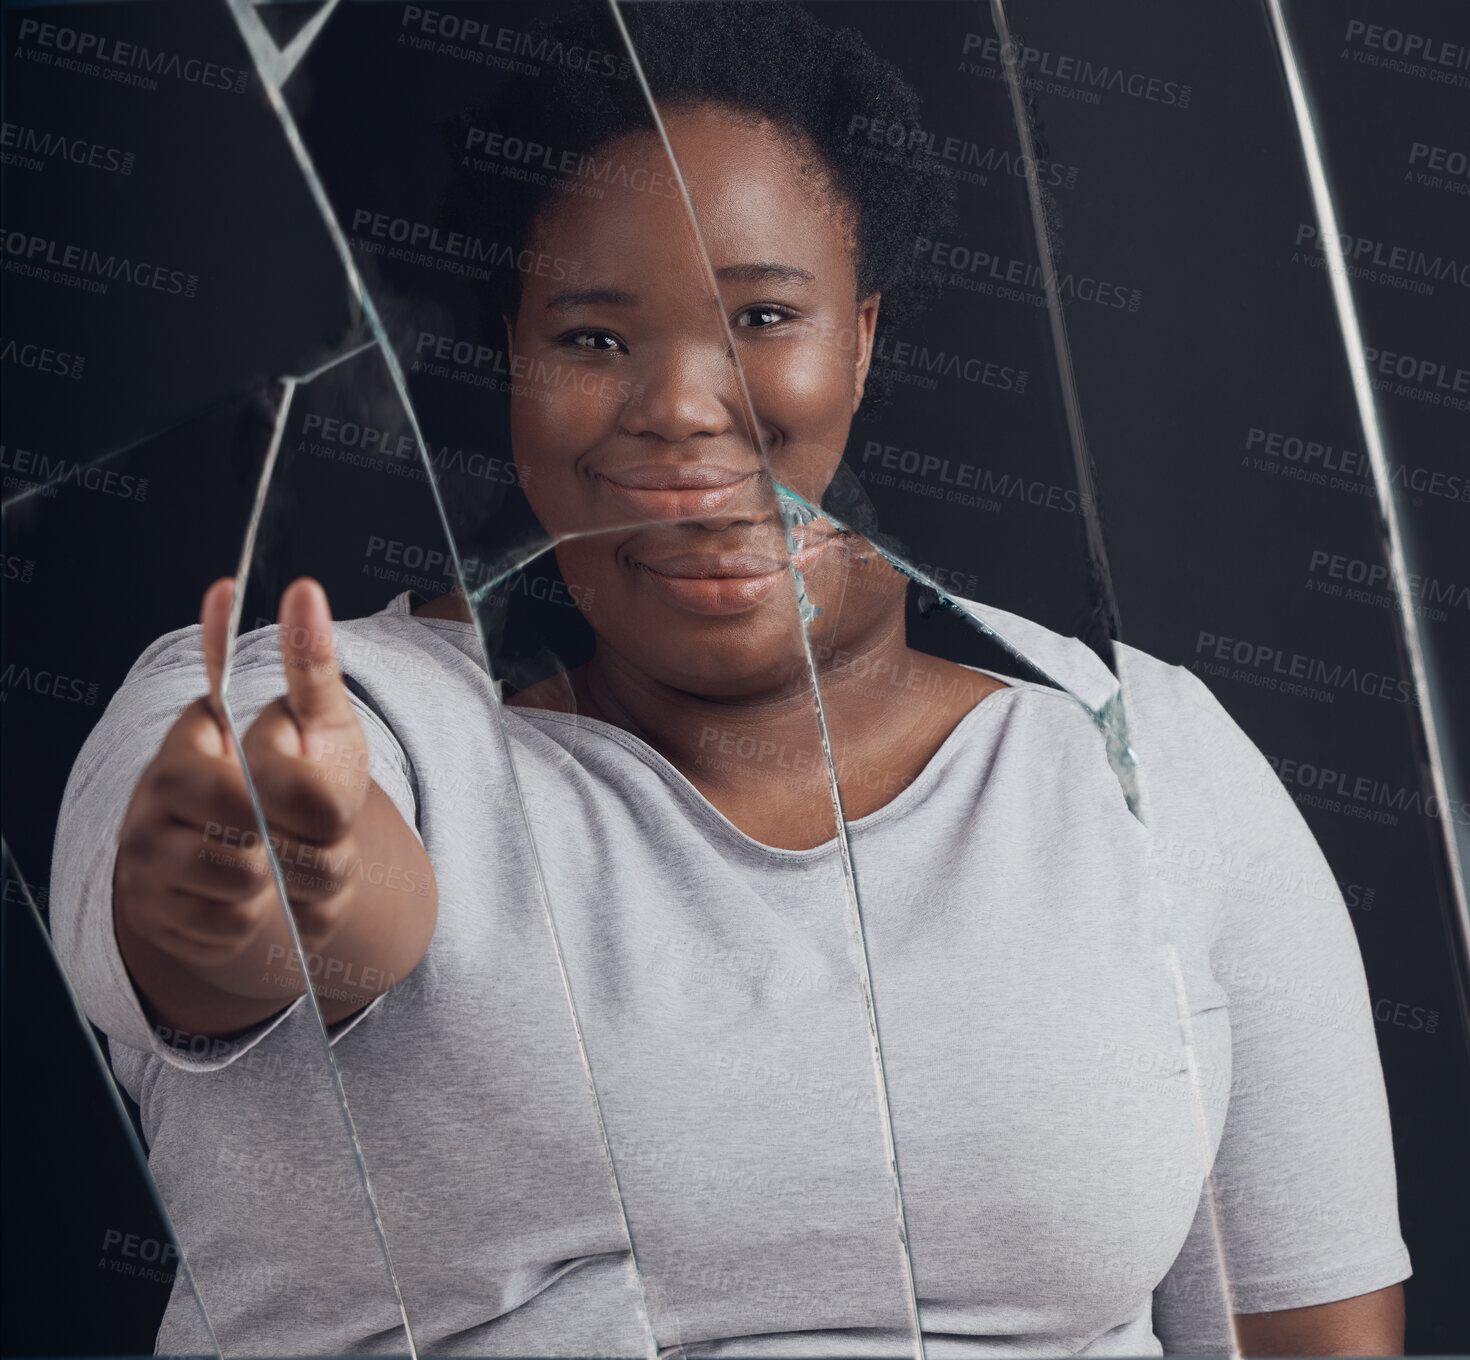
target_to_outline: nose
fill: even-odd
[[[639,382],[621,409],[619,428],[623,434],[651,437],[678,444],[698,436],[721,437],[744,427],[737,415],[739,399],[738,377],[727,346],[722,342],[685,339],[658,348],[639,371]]]

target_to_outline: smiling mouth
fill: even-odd
[[[759,475],[759,471],[740,471],[716,466],[652,464],[620,470],[614,475],[602,473],[594,474],[612,495],[642,519],[655,520],[699,519],[720,513],[733,503]]]
[[[834,532],[813,537],[788,558],[760,553],[692,553],[673,555],[658,560],[656,564],[637,562],[647,579],[676,605],[691,612],[714,615],[742,613],[761,604],[784,580],[789,580],[792,565],[804,573],[838,537]]]

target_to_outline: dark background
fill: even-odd
[[[1470,1061],[1446,922],[1441,821],[1425,813],[1416,706],[1365,677],[1409,678],[1387,589],[1364,448],[1321,258],[1297,239],[1316,218],[1265,12],[1252,6],[1050,0],[1012,8],[1012,29],[1037,55],[1028,67],[1056,265],[1072,293],[1102,280],[1108,302],[1068,300],[1065,319],[1099,492],[1122,641],[1197,671],[1268,757],[1376,781],[1379,821],[1298,774],[1287,781],[1341,882],[1364,951],[1393,1118],[1402,1222],[1416,1272],[1407,1285],[1411,1353],[1468,1351],[1462,1236],[1470,1201]],[[251,64],[222,4],[6,5],[4,121],[134,156],[126,173],[41,152],[3,165],[4,338],[65,353],[70,376],[4,363],[4,823],[7,842],[43,909],[56,812],[74,754],[144,645],[195,618],[202,586],[236,567],[282,374],[304,372],[367,333],[330,241],[253,74],[238,92],[160,75],[153,90],[40,61],[26,19],[159,47],[239,72]],[[942,585],[1072,633],[1097,615],[1050,331],[1035,278],[1010,297],[978,286],[1038,261],[1016,140],[986,5],[873,1],[813,5],[824,22],[853,24],[920,89],[925,127],[974,148],[946,258],[992,257],[995,267],[943,269],[932,308],[893,341],[1027,372],[1024,393],[922,372],[893,358],[895,398],[854,425],[843,503],[866,496],[879,529]],[[1470,21],[1455,4],[1313,2],[1287,6],[1344,233],[1423,256],[1353,283],[1366,345],[1428,362],[1422,379],[1385,378],[1377,394],[1452,760],[1461,761],[1470,664],[1470,384],[1466,291],[1470,278]],[[427,336],[496,347],[461,277],[373,251],[361,213],[434,225],[448,170],[441,123],[493,85],[496,70],[462,44],[411,46],[402,4],[344,4],[287,88],[309,150],[402,360],[463,554],[484,563],[533,532],[512,484],[494,357],[416,369]],[[146,1353],[167,1294],[166,1277],[137,1271],[168,1240],[48,952],[7,873],[4,946],[5,1351],[9,1353]],[[304,570],[324,580],[339,617],[369,612],[409,584],[432,594],[452,584],[442,566],[425,585],[385,561],[376,539],[444,553],[445,535],[381,355],[367,354],[297,392],[251,572],[245,626],[269,621],[281,585]],[[555,568],[546,557],[502,591],[486,612],[503,674],[529,676],[586,647],[581,617],[554,598]],[[192,297],[111,280],[101,295],[26,274],[12,234],[147,260],[198,280]],[[1051,75],[1063,55],[1153,81],[1157,99]],[[1273,689],[1273,658],[1301,654],[1335,677],[1310,698]],[[1458,61],[1412,60],[1367,41],[1368,26],[1458,45]],[[439,12],[524,28],[543,4],[443,4]],[[970,658],[974,642],[914,608],[914,643]],[[316,7],[262,7],[283,41]],[[1458,152],[1457,172],[1430,169],[1416,146]],[[1246,665],[1214,656],[1218,638],[1251,644]],[[332,418],[359,432],[326,438]]]

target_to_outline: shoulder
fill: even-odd
[[[1145,793],[1158,816],[1167,818],[1170,805],[1186,803],[1216,822],[1222,831],[1267,818],[1279,804],[1293,805],[1264,754],[1198,676],[1185,666],[1167,663],[1134,648],[1121,645],[1116,649],[1127,730],[1145,780]]]
[[[1137,769],[1143,818],[1152,825],[1178,824],[1183,819],[1201,826],[1214,821],[1223,832],[1250,823],[1257,829],[1284,800],[1295,818],[1295,810],[1266,758],[1194,672],[1123,643],[1114,644],[1116,675],[1088,645],[1023,617],[973,601],[960,600],[955,603],[982,628],[1081,703],[1105,732],[1111,725],[1130,750]]]

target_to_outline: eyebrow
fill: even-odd
[[[773,262],[762,262],[727,266],[716,271],[717,280],[740,283],[786,282],[795,283],[813,283],[817,280],[812,273],[796,266]]]
[[[797,266],[774,262],[755,262],[726,266],[716,271],[716,279],[722,282],[745,283],[782,282],[804,284],[815,283],[815,275]],[[548,301],[547,309],[553,311],[568,310],[583,306],[635,306],[639,300],[636,294],[609,287],[594,287],[561,292]]]
[[[551,299],[547,304],[547,310],[565,310],[583,306],[635,306],[638,300],[636,295],[617,289],[605,287],[595,287],[584,289],[564,291]]]

